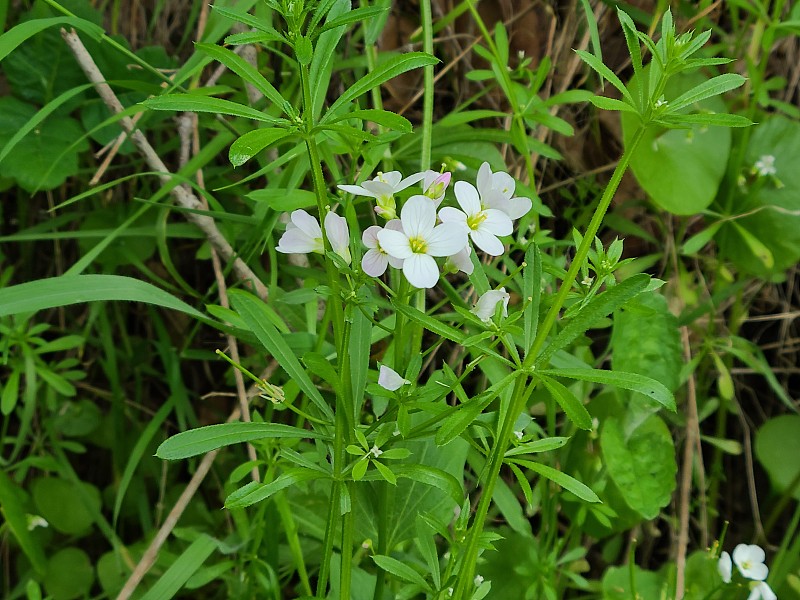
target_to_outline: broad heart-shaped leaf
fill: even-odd
[[[241,166],[251,158],[266,148],[292,134],[289,130],[278,128],[272,128],[268,129],[257,129],[249,132],[243,135],[233,142],[229,150],[229,160],[234,167]]]
[[[639,296],[614,315],[614,323],[611,341],[613,369],[648,376],[660,382],[673,393],[680,386],[680,372],[683,366],[682,345],[677,320],[668,309],[666,299],[657,292],[648,292]]]
[[[779,492],[785,492],[800,476],[800,414],[779,416],[769,420],[757,431],[755,448],[757,458],[769,475],[775,490]],[[800,501],[800,485],[795,485],[791,496]]]
[[[76,120],[62,115],[57,119],[52,119],[40,127],[35,129],[16,144],[16,148],[6,156],[0,166],[0,175],[15,179],[22,188],[30,192],[53,189],[78,172],[78,154],[89,147],[84,139],[74,146],[74,142],[83,136],[83,130]],[[0,146],[5,146],[38,112],[35,107],[11,97],[0,98]]]
[[[736,190],[731,207],[723,207],[720,212],[727,215],[748,215],[724,222],[716,238],[724,258],[731,260],[743,271],[763,277],[769,277],[788,269],[800,260],[800,124],[781,116],[774,116],[755,126],[749,141],[745,156],[745,170],[746,184]],[[761,158],[773,156],[776,175],[759,177],[755,165]],[[748,234],[771,253],[772,265],[758,256],[758,247],[748,243],[741,231]]]
[[[609,385],[642,393],[651,398],[666,408],[674,412],[676,407],[673,395],[663,384],[649,377],[640,374],[617,371],[608,371],[599,369],[567,368],[565,369],[549,369],[538,372],[544,375],[554,377],[560,377]]]
[[[49,559],[46,573],[44,577],[44,585],[48,595],[54,600],[73,600],[86,597],[91,589],[95,576],[92,562],[87,554],[82,549],[75,547],[67,547],[57,552]]]
[[[170,294],[148,283],[124,276],[91,274],[87,275],[72,275],[36,280],[0,289],[0,317],[15,314],[35,312],[39,310],[86,302],[115,300],[144,302],[180,311],[200,319],[205,318],[201,313]]]
[[[393,57],[377,66],[374,70],[357,81],[344,92],[331,106],[321,121],[324,123],[336,116],[340,108],[344,107],[356,98],[391,79],[403,73],[413,69],[435,64],[440,61],[433,56],[423,52],[410,52]]]
[[[324,417],[333,420],[333,413],[319,391],[313,383],[282,335],[269,321],[265,314],[265,304],[258,298],[246,292],[239,290],[231,290],[229,294],[232,306],[239,314],[263,346],[309,398]]]
[[[731,133],[727,127],[707,127],[696,125],[690,129],[665,129],[655,126],[648,128],[631,161],[631,168],[639,183],[659,207],[674,214],[687,215],[698,213],[710,205],[716,195],[720,183],[724,175],[731,144]],[[664,93],[665,100],[669,102],[695,86],[703,84],[705,78],[697,72],[689,75],[678,75],[670,79]],[[622,121],[625,144],[629,144],[640,123],[638,116],[622,112]],[[698,108],[718,113],[726,112],[725,103],[718,97],[710,97],[699,103]],[[637,78],[633,77],[629,86],[634,94],[638,94]],[[644,76],[649,76],[649,68],[643,70]]]
[[[241,117],[272,124],[287,124],[286,120],[273,117],[251,107],[227,100],[194,94],[175,93],[151,98],[141,103],[141,105],[152,110],[202,112]]]
[[[277,423],[233,422],[201,427],[176,434],[163,442],[156,451],[156,456],[165,460],[172,460],[183,459],[205,453],[228,445],[270,438],[274,439],[279,438],[299,439],[304,438],[320,438],[324,436],[312,431]]]
[[[601,446],[605,464],[611,477],[621,492],[629,506],[647,519],[653,519],[657,517],[661,508],[668,504],[676,484],[677,465],[675,461],[675,450],[669,430],[662,420],[656,415],[651,415],[627,437],[619,420],[615,418],[609,419],[604,423],[601,435]]]

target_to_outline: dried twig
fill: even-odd
[[[190,211],[202,209],[202,204],[197,197],[182,186],[174,186],[170,192],[177,203],[182,207],[189,210],[185,213],[185,217],[202,231],[210,243],[225,261],[232,262],[234,271],[243,280],[250,282],[259,296],[266,300],[268,295],[267,288],[244,261],[236,255],[234,250],[218,229],[212,217]],[[68,32],[62,28],[62,35],[88,79],[93,83],[102,100],[116,114],[123,112],[123,107],[110,87],[91,56],[74,30]],[[165,185],[172,182],[173,176],[145,137],[143,133],[135,128],[133,121],[127,117],[123,117],[121,124],[152,170],[161,173],[160,178]]]

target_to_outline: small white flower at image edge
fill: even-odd
[[[724,583],[730,583],[732,578],[732,560],[729,552],[723,551],[720,556],[717,566],[718,571]]]
[[[777,600],[777,596],[768,584],[762,580],[753,585],[747,600]]]
[[[381,365],[379,372],[378,384],[385,389],[389,391],[395,391],[404,385],[412,383],[405,379],[392,369],[384,365]]]
[[[506,291],[505,286],[497,290],[491,290],[483,294],[478,300],[476,304],[470,311],[483,321],[488,323],[494,315],[498,303],[503,302],[502,316],[507,316],[507,309],[510,298],[510,294]]]
[[[743,576],[746,578],[758,581],[762,581],[766,579],[769,571],[767,566],[764,563],[766,557],[765,552],[760,546],[756,545],[739,544],[734,549],[732,555],[732,559]]]

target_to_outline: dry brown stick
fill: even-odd
[[[679,510],[679,532],[677,545],[676,568],[676,599],[680,600],[684,594],[686,561],[689,537],[689,523],[694,455],[699,441],[699,424],[696,400],[696,390],[694,374],[690,374],[687,384],[686,431],[680,489]],[[684,359],[688,365],[692,359],[688,327],[682,326],[681,331]],[[703,488],[701,493],[706,493]]]
[[[186,219],[198,227],[205,235],[209,242],[226,262],[232,262],[233,268],[239,278],[250,283],[261,298],[266,299],[268,295],[267,288],[244,261],[236,255],[234,250],[218,229],[213,218],[189,211],[201,209],[202,205],[195,195],[179,185],[172,188],[170,192],[177,203],[182,207],[190,210],[185,213]],[[116,114],[123,112],[123,107],[110,87],[91,56],[74,30],[68,32],[62,28],[62,36],[89,80],[94,84],[97,91],[104,103]],[[152,170],[160,173],[159,177],[164,185],[169,184],[174,178],[141,131],[137,130],[131,119],[125,116],[121,121],[122,127],[129,133],[130,137]]]

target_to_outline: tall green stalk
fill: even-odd
[[[453,598],[457,600],[467,600],[471,597],[480,539],[507,448],[510,444],[515,422],[524,409],[531,394],[537,383],[535,379],[527,384],[528,377],[524,376],[516,380],[507,412],[502,417],[502,424],[490,453],[488,466],[482,492],[468,537]],[[582,265],[585,261],[611,202],[633,155],[645,132],[645,126],[640,126],[616,167],[588,227],[567,274],[523,362],[523,370],[531,374],[535,361],[556,321]]]

